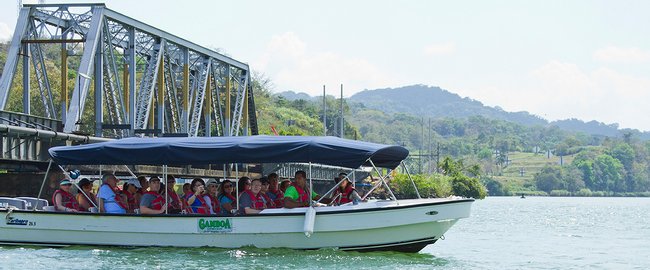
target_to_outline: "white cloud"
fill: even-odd
[[[289,90],[305,92],[311,95],[322,95],[322,85],[326,85],[328,94],[339,94],[340,84],[344,84],[345,97],[361,90],[384,87],[399,84],[399,81],[389,74],[384,72],[367,60],[353,57],[348,57],[331,51],[313,51],[296,33],[288,32],[271,38],[264,53],[255,61],[251,65],[254,69],[262,72],[271,78],[276,86],[276,91],[282,91]]]
[[[13,32],[6,23],[2,22],[0,22],[0,42],[4,42],[9,40],[12,36],[12,32]]]
[[[454,53],[456,51],[456,47],[454,43],[450,42],[445,43],[437,44],[432,44],[428,46],[427,46],[423,49],[423,53],[427,56],[449,55]]]
[[[522,79],[525,83],[507,82],[498,86],[492,85],[480,87],[472,93],[473,97],[493,106],[498,105],[509,111],[525,110],[551,120],[576,118],[587,121],[595,120],[607,123],[619,123],[622,128],[633,128],[650,131],[650,124],[647,120],[647,115],[650,115],[650,106],[646,105],[650,97],[650,78],[627,75],[609,68],[600,68],[590,71],[586,71],[575,64],[557,61],[551,61],[532,71]]]
[[[595,52],[593,56],[596,60],[604,62],[614,62],[631,63],[646,62],[650,61],[650,51],[645,51],[641,49],[637,48],[623,48],[612,46],[608,46],[608,47],[600,49]]]

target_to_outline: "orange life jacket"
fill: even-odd
[[[69,193],[63,190],[59,189],[54,192],[52,199],[53,205],[54,203],[55,210],[59,211],[63,211],[63,209],[58,209],[55,199],[55,198],[57,194],[61,194],[62,205],[67,208],[78,210],[79,210],[79,206],[78,203],[74,197]]]
[[[271,190],[268,191],[272,193],[276,196],[274,201],[273,202],[276,208],[282,208],[284,204],[284,194],[281,190],[277,189],[275,191]]]

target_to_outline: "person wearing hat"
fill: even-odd
[[[361,201],[361,198],[358,193],[354,188],[351,183],[346,173],[339,173],[339,177],[335,178],[335,182],[338,184],[339,181],[342,181],[338,187],[335,191],[332,196],[334,204],[340,205],[355,201]]]
[[[84,212],[88,212],[91,207],[97,207],[97,200],[95,194],[92,193],[93,182],[87,178],[83,178],[78,182],[78,186],[80,189],[76,196],[76,199],[79,203],[79,210]]]
[[[149,190],[144,193],[140,202],[139,208],[141,214],[161,214],[165,212],[167,205],[163,196],[158,193],[161,187],[161,183],[159,178],[153,175],[148,181]]]
[[[79,212],[79,207],[78,203],[75,198],[70,192],[72,184],[68,179],[64,179],[60,181],[59,186],[60,188],[54,192],[52,199],[53,204],[56,211],[65,212]]]
[[[135,196],[138,190],[142,187],[140,183],[140,182],[135,179],[129,179],[123,184],[122,193],[126,196],[127,200],[127,207],[128,205],[127,213],[133,213],[137,212],[134,210],[139,209],[139,202],[136,198]]]
[[[220,213],[221,209],[220,210],[219,202],[217,198],[218,194],[218,184],[216,180],[214,179],[209,179],[206,183],[207,188],[207,192],[204,196],[204,198],[206,202],[210,208],[210,214],[215,214]]]

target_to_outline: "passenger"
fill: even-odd
[[[190,183],[185,183],[182,187],[183,196],[188,196],[191,192],[192,194],[191,187]]]
[[[212,179],[210,179],[207,183],[207,192],[204,198],[210,208],[210,214],[216,214],[220,213],[220,211],[219,202],[217,198],[218,196],[218,185],[216,180]]]
[[[269,182],[268,178],[264,177],[261,179],[260,179],[262,184],[260,194],[262,197],[267,208],[276,208],[276,206],[274,202],[267,194],[267,193],[269,189]]]
[[[188,212],[191,212],[191,210],[187,202],[187,200],[192,193],[190,183],[185,183],[182,187],[182,195],[180,196],[182,204],[182,209],[184,209]]]
[[[122,193],[126,196],[127,200],[127,207],[128,205],[127,213],[136,213],[136,209],[139,209],[139,201],[136,199],[135,194],[137,194],[138,189],[141,188],[140,182],[134,179],[130,179],[123,184]]]
[[[286,179],[282,181],[281,181],[279,190],[284,194],[289,186],[291,186],[292,182],[290,180]]]
[[[114,174],[104,174],[102,177],[102,185],[99,190],[98,195],[99,207],[99,211],[103,213],[126,213],[126,210],[128,207],[122,200],[121,196],[119,194],[119,190],[116,185],[118,181]]]
[[[166,186],[167,190],[167,194],[165,196],[164,189],[162,194],[163,198],[167,195],[169,199],[169,203],[167,207],[168,209],[168,213],[176,214],[181,213],[182,209],[182,204],[181,200],[179,196],[175,191],[174,189],[176,181],[175,177],[172,175],[167,175],[167,182]]]
[[[164,213],[166,208],[166,204],[164,198],[159,193],[160,187],[161,185],[159,177],[154,176],[149,179],[148,183],[149,191],[144,192],[139,208],[141,214],[160,214]]]
[[[65,179],[60,181],[59,186],[60,188],[53,193],[52,200],[53,204],[56,211],[63,212],[79,212],[79,207],[78,203],[75,198],[70,192],[72,184],[69,180]]]
[[[306,207],[310,205],[310,196],[312,200],[319,200],[321,197],[316,193],[308,189],[306,175],[306,171],[297,171],[295,174],[295,182],[291,186],[287,188],[284,194],[284,207],[289,208]],[[324,198],[321,201],[326,204],[330,203],[332,199]],[[310,194],[311,196],[307,195]]]
[[[251,188],[251,181],[249,177],[244,176],[240,178],[238,182],[238,188],[237,192],[241,195],[245,190],[250,190]]]
[[[251,190],[246,190],[240,195],[239,202],[239,212],[243,214],[258,214],[267,207],[265,204],[261,194],[262,182],[258,179],[254,179],[251,183]]]
[[[355,201],[360,201],[362,200],[357,191],[356,191],[345,173],[341,173],[335,180],[338,179],[338,181],[343,181],[338,187],[333,194],[332,198],[333,198],[335,204],[340,205]]]
[[[234,207],[233,203],[237,200],[236,199],[233,193],[234,188],[233,183],[229,180],[224,180],[221,184],[219,188],[219,193],[218,198],[221,210],[220,215],[232,215],[236,213],[235,205]]]
[[[79,210],[84,212],[88,212],[91,207],[97,207],[97,200],[96,195],[92,193],[93,182],[87,178],[84,178],[79,181],[78,185],[80,189],[76,196],[76,199],[79,204]]]
[[[195,178],[191,183],[192,192],[188,198],[187,202],[190,207],[191,213],[207,215],[206,214],[210,214],[209,205],[205,200],[204,197],[206,193],[205,189],[205,185],[204,181],[200,178]]]
[[[141,201],[141,199],[144,193],[147,192],[148,186],[148,182],[146,177],[144,176],[139,176],[137,179],[140,184],[141,188],[138,189],[138,191],[135,196],[137,201]]]
[[[279,185],[278,181],[279,177],[276,173],[272,173],[268,175],[269,185],[269,189],[266,193],[268,197],[272,200],[276,208],[280,208],[283,207],[284,203],[284,192],[279,189]]]

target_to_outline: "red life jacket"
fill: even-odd
[[[217,197],[213,196],[209,194],[206,195],[210,198],[210,199],[213,212],[215,213],[219,213],[220,211],[220,205],[218,200]]]
[[[295,201],[300,203],[303,202],[308,202],[310,198],[309,197],[309,196],[305,190],[294,183],[291,185],[296,189],[299,194],[299,196],[297,200]]]
[[[337,203],[340,204],[345,204],[353,201],[352,200],[350,197],[351,196],[353,191],[355,191],[354,186],[353,188],[351,184],[348,184],[343,192],[341,192],[339,188],[337,188],[335,194],[334,192],[334,196],[335,198],[338,194],[342,194],[341,195],[337,200]]]
[[[149,208],[153,209],[154,210],[161,210],[163,205],[164,205],[164,199],[159,193],[151,191],[147,191],[149,192],[145,192],[145,194],[149,194],[155,196],[155,199],[151,202],[151,206]]]
[[[122,200],[121,196],[120,195],[119,196],[120,192],[119,188],[115,187],[114,188],[109,185],[105,183],[102,186],[106,185],[107,186],[113,191],[115,196],[114,197],[115,202],[122,208],[125,210],[129,210],[128,205],[125,205],[125,204]]]
[[[284,194],[281,190],[277,189],[275,191],[271,190],[269,191],[272,193],[276,196],[276,199],[272,202],[275,204],[276,208],[282,208],[282,207],[284,204]]]
[[[260,192],[261,195],[265,202],[266,202],[267,208],[276,208],[276,206],[273,200],[271,200],[269,196],[267,194]]]
[[[266,208],[264,202],[260,193],[256,194],[258,195],[256,197],[250,190],[246,190],[242,193],[247,193],[250,198],[252,202],[252,204],[250,208],[258,210],[262,210]]]
[[[181,210],[181,200],[178,195],[173,189],[167,188],[167,193],[169,197],[171,200],[168,205],[168,209],[173,210],[171,209]],[[164,196],[164,193],[161,195]]]
[[[197,206],[193,205],[190,205],[189,210],[190,208],[191,213],[202,214],[210,214],[209,209],[207,203],[204,199],[203,196],[195,196],[196,199],[194,200],[198,200],[200,203],[201,204]],[[192,194],[191,193],[189,197],[191,197]],[[193,209],[196,208],[196,210]]]
[[[139,208],[139,206],[137,201],[133,194],[132,194],[126,190],[121,191],[126,195],[127,199],[127,203],[128,209],[126,209],[128,213],[133,213],[135,209]]]
[[[57,194],[61,194],[62,205],[67,208],[76,209],[74,210],[79,210],[79,206],[78,203],[74,197],[69,193],[60,189],[59,189],[54,192],[52,199],[52,201],[54,205],[56,211],[63,211],[63,209],[58,209],[55,199],[55,198]]]

